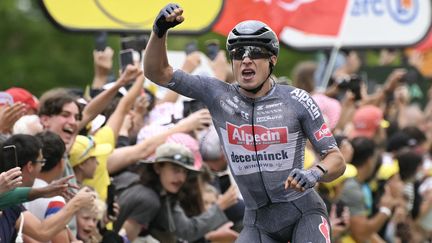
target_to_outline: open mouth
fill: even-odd
[[[64,132],[71,135],[75,132],[74,131],[72,128],[68,127],[67,128],[63,128],[63,132]]]
[[[243,79],[252,79],[254,77],[255,73],[255,71],[251,69],[244,69],[241,74],[242,74]]]

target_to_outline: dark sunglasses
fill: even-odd
[[[230,53],[230,55],[231,59],[238,60],[242,60],[246,57],[248,57],[251,59],[264,59],[269,58],[273,55],[266,49],[261,47],[253,46],[243,46],[233,49]]]

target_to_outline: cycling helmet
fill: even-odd
[[[261,21],[253,20],[248,20],[239,23],[232,29],[228,36],[226,45],[228,52],[240,46],[245,46],[249,45],[254,46],[261,46],[265,48],[277,56],[279,51],[279,42],[277,37],[273,30]]]

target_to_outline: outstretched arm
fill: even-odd
[[[145,76],[154,82],[160,85],[166,85],[173,75],[173,68],[169,65],[168,61],[166,43],[166,31],[184,21],[184,17],[182,16],[183,10],[182,8],[175,4],[169,4],[161,10],[154,23],[153,30],[148,43],[144,57],[144,66]]]

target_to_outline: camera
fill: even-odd
[[[337,85],[340,90],[349,90],[354,93],[355,97],[355,100],[360,100],[361,98],[361,86],[362,82],[361,78],[357,75],[353,75],[342,78],[336,80],[336,81],[338,85]]]

